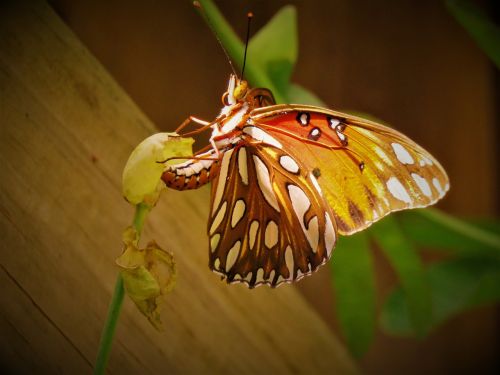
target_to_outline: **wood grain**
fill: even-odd
[[[438,205],[450,213],[467,216],[498,215],[499,199],[498,97],[498,88],[494,84],[494,69],[488,59],[463,28],[451,17],[443,1],[411,1],[369,2],[361,0],[279,0],[267,1],[245,0],[214,0],[242,40],[246,31],[246,11],[253,10],[252,30],[259,30],[284,4],[296,5],[299,37],[299,54],[292,80],[317,93],[330,108],[364,112],[382,119],[409,136],[430,151],[443,165],[451,177],[451,191]],[[50,0],[57,12],[148,116],[163,130],[174,130],[188,114],[212,120],[220,109],[220,96],[225,88],[230,69],[227,59],[207,26],[193,9],[190,1],[128,1]],[[500,341],[498,335],[499,316],[497,308],[479,308],[448,321],[424,340],[389,336],[378,328],[375,341],[359,365],[369,373],[399,374],[446,373],[485,373],[498,364]],[[331,326],[337,326],[329,268],[323,267],[314,277],[305,278],[296,286]],[[398,279],[383,256],[375,252],[379,308]],[[333,269],[337,266],[335,258],[341,248],[337,248],[330,263]],[[207,143],[200,138],[199,147]]]
[[[2,238],[0,258],[0,279],[2,302],[0,306],[1,367],[17,373],[89,373],[96,353],[98,341],[117,271],[113,263],[120,250],[121,232],[130,222],[134,210],[121,197],[121,170],[130,152],[137,143],[156,130],[151,123],[45,3],[20,1],[2,4],[0,20],[0,222]],[[208,210],[208,193],[206,189],[189,193],[167,192],[152,214],[145,228],[144,239],[153,239],[175,253],[179,271],[179,284],[167,300],[163,317],[166,329],[164,333],[157,333],[127,299],[121,318],[109,366],[109,373],[236,373],[240,374],[337,373],[355,373],[353,363],[334,335],[294,288],[286,286],[276,290],[262,288],[251,291],[242,286],[228,287],[207,269],[206,217]]]

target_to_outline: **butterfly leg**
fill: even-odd
[[[177,133],[178,133],[184,128],[191,123],[193,123],[203,126],[201,127],[205,127],[211,124],[210,122],[199,119],[193,116],[189,116],[186,120],[184,120],[181,124],[175,131]]]
[[[224,119],[227,115],[221,115],[214,120],[210,122],[205,121],[197,118],[193,116],[188,117],[174,132],[178,133],[184,128],[191,123],[193,123],[197,124],[201,126],[199,129],[189,132],[185,133],[179,136],[186,137],[194,135],[195,135],[204,131],[208,130],[215,124],[219,122]]]
[[[219,159],[220,157],[220,152],[215,142],[215,139],[211,139],[210,142],[212,146],[213,151],[214,150],[216,158]]]
[[[221,154],[219,150],[219,146],[221,146],[224,148],[227,146],[231,146],[231,144],[230,139],[237,134],[237,130],[232,132],[215,136],[210,139],[210,143],[215,154],[217,158],[220,158]],[[218,147],[217,142],[220,142]]]

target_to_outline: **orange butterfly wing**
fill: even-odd
[[[208,228],[210,241],[209,266],[213,271],[222,275],[230,282],[243,282],[252,287],[264,284],[275,286],[285,282],[291,282],[311,273],[327,261],[335,244],[336,230],[333,215],[321,192],[316,180],[306,166],[290,157],[286,151],[272,145],[255,141],[255,137],[247,136],[235,147],[224,152],[217,177],[212,182],[211,206]]]
[[[250,124],[265,131],[278,141],[291,157],[300,162],[315,175],[325,198],[332,209],[339,233],[346,235],[360,231],[391,212],[408,208],[424,207],[433,204],[443,196],[449,188],[449,180],[442,166],[426,151],[404,135],[386,126],[353,116],[312,106],[298,105],[276,105],[255,109],[250,115]]]

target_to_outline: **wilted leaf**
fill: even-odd
[[[172,290],[175,285],[176,279],[176,265],[172,254],[160,248],[156,243],[152,242],[144,249],[137,248],[137,232],[133,229],[129,228],[124,232],[124,236],[125,249],[123,253],[116,261],[117,265],[122,269],[121,273],[123,280],[126,293],[131,298],[138,308],[148,319],[155,328],[159,330],[162,329],[162,325],[160,315],[164,296]]]

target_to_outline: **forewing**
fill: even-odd
[[[235,148],[224,152],[218,175],[212,182],[211,205],[208,232],[210,240],[209,265],[212,270],[222,275],[229,282],[243,282],[252,287],[262,284],[275,286],[285,282],[291,282],[313,272],[329,258],[336,241],[335,226],[331,210],[321,194],[319,185],[311,172],[282,149],[260,142],[252,142],[253,138],[249,137]]]
[[[346,114],[311,106],[295,105],[278,105],[256,109],[251,114],[251,124],[244,130],[248,132],[257,127],[274,138],[292,157],[300,161],[308,169],[314,172],[325,197],[332,208],[339,234],[351,234],[365,228],[390,212],[410,208],[424,207],[433,204],[443,196],[449,188],[448,178],[442,166],[428,152],[404,135],[386,126]]]

